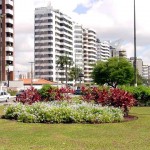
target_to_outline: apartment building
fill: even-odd
[[[40,8],[36,8],[35,11],[35,41],[34,45],[35,53],[35,77],[38,78],[43,78],[52,81],[65,81],[65,72],[57,67],[56,61],[58,60],[59,56],[67,55],[67,56],[73,60],[73,24],[72,19],[58,10],[54,9],[51,7],[44,7]]]
[[[14,1],[12,0],[0,0],[0,77],[1,81],[9,80],[13,80],[14,78]]]
[[[88,29],[84,28],[83,31],[83,42],[84,58],[84,82],[86,83],[90,83],[92,81],[91,74],[93,70],[93,63],[94,65],[97,61],[97,54],[96,39],[96,32],[94,30],[90,29]]]
[[[93,69],[92,64],[95,64],[97,60],[97,56],[96,41],[96,34],[94,30],[85,28],[83,26],[76,23],[74,23],[74,47],[75,65],[81,69],[82,71],[84,83],[88,83],[92,81],[91,77],[91,73]]]
[[[83,74],[84,71],[84,57],[83,42],[83,29],[82,25],[80,25],[76,23],[74,23],[74,52],[75,62],[75,66],[81,69]]]
[[[127,58],[127,53],[125,49],[121,49],[120,47],[115,47],[115,46],[110,44],[110,47],[111,57],[120,57]]]
[[[111,57],[110,44],[108,41],[99,42],[101,41],[98,39],[97,40],[97,60],[106,61]]]
[[[136,61],[136,65],[139,75],[141,75],[142,77],[142,72],[143,62],[141,58],[137,58]],[[134,57],[131,57],[129,61],[131,62],[134,67]]]
[[[146,79],[150,79],[150,66],[146,65],[143,65],[142,68],[142,77],[144,77]]]
[[[90,29],[87,29],[76,23],[72,21],[72,19],[58,10],[54,9],[50,6],[48,7],[36,8],[35,11],[35,36],[34,40],[35,52],[34,57],[35,55],[35,77],[38,78],[43,78],[52,81],[65,81],[65,74],[64,70],[60,70],[57,66],[56,62],[60,56],[66,55],[73,60],[73,65],[78,67],[82,69],[82,73],[84,74],[84,82],[88,82],[92,81],[91,77],[90,76],[93,67],[90,65],[97,61],[96,37],[96,32]],[[72,83],[74,82],[69,82]]]

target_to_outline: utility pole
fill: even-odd
[[[33,85],[33,66],[34,62],[29,62],[31,65],[31,88]]]
[[[134,85],[136,88],[137,84],[137,59],[136,56],[137,58],[136,53],[136,13],[135,0],[134,1]]]
[[[3,43],[2,38],[2,21],[5,16],[5,14],[1,14],[3,15],[0,15],[0,90],[2,90],[2,65],[3,61],[2,57],[3,59],[2,54],[3,54],[2,49],[2,41]]]

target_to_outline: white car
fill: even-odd
[[[10,94],[4,91],[0,91],[0,101],[6,101],[7,102],[9,100],[10,96]]]

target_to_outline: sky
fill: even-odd
[[[102,41],[107,40],[107,41],[118,42],[118,46],[127,51],[127,57],[134,57],[134,31],[134,0],[14,0],[15,6],[14,5],[15,12],[15,75],[18,76],[18,74],[23,74],[30,71],[30,62],[34,62],[34,12],[35,8],[48,6],[51,4],[53,8],[58,9],[69,16],[75,21],[81,24],[87,28],[91,28],[95,30],[98,38]],[[149,8],[150,4],[150,0],[136,0],[136,23],[137,45],[137,57],[143,60],[144,65],[150,65],[150,10]]]

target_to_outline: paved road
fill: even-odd
[[[10,104],[14,103],[15,97],[13,96],[7,101],[9,102],[4,101],[0,101],[0,105],[3,105]]]

